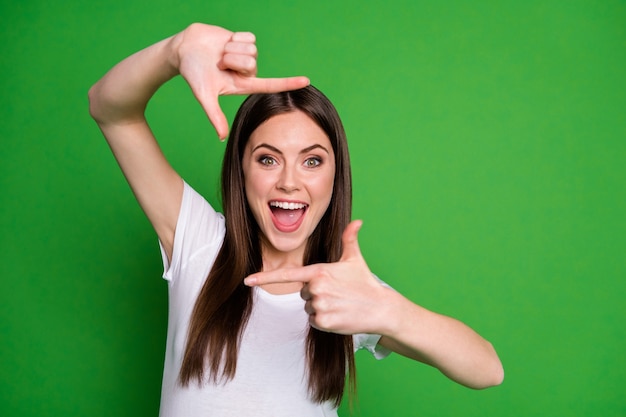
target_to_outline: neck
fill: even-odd
[[[284,252],[278,251],[270,245],[266,245],[263,241],[262,246],[262,269],[264,272],[275,271],[275,270],[302,267],[304,262],[304,247],[290,252]],[[302,287],[302,283],[298,282],[288,282],[284,283],[268,284],[260,286],[266,291],[272,294],[285,294],[299,292]]]

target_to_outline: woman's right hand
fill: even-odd
[[[228,122],[219,105],[218,98],[221,95],[268,93],[299,89],[309,85],[309,80],[305,77],[273,78],[257,78],[257,52],[255,35],[248,32],[233,32],[216,26],[194,23],[172,39],[175,50],[174,58],[178,61],[173,63],[192,89],[193,93],[202,106],[221,140],[228,135]]]
[[[234,33],[219,27],[200,24],[192,24],[182,32],[143,49],[121,61],[105,74],[89,91],[90,112],[102,131],[135,195],[157,233],[167,256],[171,256],[176,225],[183,194],[183,183],[179,175],[169,164],[162,152],[145,118],[145,109],[150,99],[160,86],[180,73],[186,80],[214,126],[220,138],[226,138],[228,131],[228,123],[218,103],[218,95],[275,92],[305,87],[310,82],[304,77],[273,79],[256,79],[256,49],[254,36],[249,33]]]

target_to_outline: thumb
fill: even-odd
[[[343,250],[341,258],[342,261],[358,258],[362,258],[360,248],[358,242],[358,233],[362,225],[362,220],[354,220],[348,225],[344,231],[342,236]]]

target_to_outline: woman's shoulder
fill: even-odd
[[[204,258],[213,258],[221,246],[225,233],[225,223],[224,216],[215,210],[202,195],[185,182],[183,196],[174,236],[174,243],[170,262],[164,256],[164,263],[166,275],[175,274],[184,268],[193,259],[200,255]]]
[[[178,235],[187,242],[191,239],[195,239],[201,244],[217,240],[222,241],[225,231],[225,223],[224,216],[215,210],[211,204],[199,193],[192,187],[188,183],[184,182],[184,189],[180,212],[175,232],[175,242]]]

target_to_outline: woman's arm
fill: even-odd
[[[395,352],[438,368],[444,375],[461,384],[474,389],[481,389],[500,384],[504,377],[502,365],[492,345],[469,327],[457,320],[428,310],[412,302],[393,290],[385,288],[380,293],[380,331],[376,334],[382,334],[379,344]]]
[[[156,231],[168,255],[171,255],[175,227],[182,197],[182,180],[166,160],[147,123],[144,114],[147,103],[160,86],[180,73],[185,79],[216,129],[220,138],[225,138],[228,132],[227,121],[218,104],[218,95],[281,91],[305,87],[309,81],[303,77],[276,79],[256,79],[256,58],[257,54],[254,35],[244,32],[234,33],[219,27],[200,24],[192,24],[182,32],[136,53],[120,62],[89,90],[90,112],[100,127],[137,199]]]
[[[115,66],[89,90],[90,113],[97,122],[137,199],[156,231],[169,257],[172,250],[174,231],[182,197],[182,180],[165,159],[144,117],[144,112],[148,101],[160,86],[178,73],[173,57],[174,38],[168,38],[127,58]]]
[[[435,367],[452,380],[468,387],[479,389],[500,384],[503,379],[502,365],[492,345],[467,326],[456,320],[430,311],[410,301],[394,290],[384,287],[374,278],[361,254],[358,244],[357,236],[361,221],[353,221],[343,234],[343,255],[337,263],[311,265],[303,267],[256,273],[246,278],[244,282],[248,285],[261,285],[273,283],[302,282],[301,296],[306,301],[305,308],[311,325],[321,330],[343,334],[369,333],[382,335],[379,344],[400,354]]]

